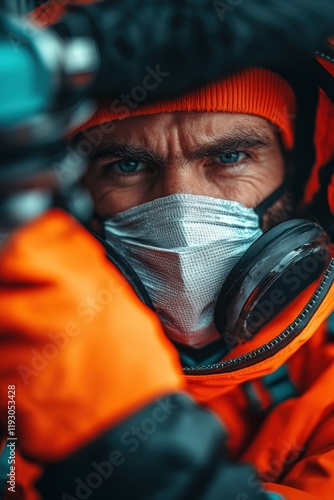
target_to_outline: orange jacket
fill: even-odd
[[[39,498],[32,484],[47,464],[64,459],[108,429],[112,428],[153,401],[166,395],[186,391],[198,402],[214,411],[223,424],[227,437],[226,453],[233,462],[250,461],[255,465],[270,491],[280,491],[288,499],[331,498],[334,485],[334,400],[331,388],[334,372],[334,344],[327,335],[325,321],[333,308],[334,284],[315,305],[316,312],[296,337],[276,353],[257,362],[224,373],[182,376],[175,349],[166,338],[155,315],[142,304],[121,274],[106,261],[102,247],[77,223],[61,211],[54,210],[15,234],[2,249],[0,264],[0,298],[2,355],[0,384],[1,394],[5,396],[9,386],[15,386],[16,405],[17,489],[22,485],[27,500]],[[235,358],[261,346],[280,333],[299,316],[318,284],[314,284],[257,337],[233,350],[225,360]],[[4,396],[1,400],[1,422],[3,430],[7,429],[7,400]],[[320,287],[333,283],[333,268],[325,280]],[[255,474],[248,479],[258,485]]]

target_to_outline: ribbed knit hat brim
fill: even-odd
[[[277,74],[269,70],[261,68],[250,68],[230,76],[222,80],[211,83],[197,90],[192,91],[173,99],[154,103],[136,102],[135,93],[133,97],[133,103],[131,107],[119,98],[109,100],[100,103],[98,109],[91,119],[79,128],[80,131],[108,121],[125,119],[133,116],[148,115],[178,111],[195,111],[241,113],[259,116],[269,121],[280,130],[284,144],[288,148],[292,148],[294,141],[294,119],[296,115],[296,100],[292,89],[286,80]]]

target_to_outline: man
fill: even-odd
[[[330,416],[333,400],[326,388],[333,375],[332,347],[326,329],[326,318],[333,308],[332,292],[326,293],[314,317],[280,346],[278,338],[306,312],[305,307],[323,276],[304,282],[289,304],[282,310],[249,341],[232,345],[214,321],[214,309],[220,289],[232,268],[251,245],[280,222],[293,216],[292,195],[287,189],[293,175],[291,166],[286,159],[294,141],[294,123],[297,112],[294,93],[286,80],[269,70],[253,68],[171,101],[117,111],[104,104],[82,132],[82,139],[94,142],[96,146],[90,167],[84,181],[92,193],[96,212],[93,228],[106,241],[111,260],[126,274],[126,265],[131,265],[143,284],[163,325],[165,334],[178,349],[186,377],[188,393],[218,416],[227,435],[226,456],[238,462],[246,460],[256,466],[269,491],[279,491],[283,498],[330,498],[333,485],[333,422]],[[215,489],[204,474],[201,481],[190,480],[188,495],[180,486],[170,490],[160,464],[148,459],[145,445],[147,436],[142,426],[130,425],[131,420],[119,426],[125,433],[120,441],[138,454],[123,476],[142,473],[141,460],[152,468],[155,479],[147,489],[135,482],[138,494],[154,498],[190,498],[194,488],[203,488],[198,498],[256,498],[261,490],[245,489],[258,483],[255,475],[248,471],[246,482],[240,469],[229,469],[230,478]],[[260,353],[274,340],[280,347],[274,352]],[[115,479],[115,491],[129,495],[128,489]],[[257,350],[251,361],[240,365],[238,359]],[[294,275],[306,280],[305,271],[293,266]],[[289,252],[288,241],[279,243],[287,256]],[[233,480],[239,484],[235,494],[230,490]],[[229,360],[233,360],[236,367],[227,369]],[[221,308],[227,307],[227,298],[223,297]],[[166,444],[161,437],[161,455]],[[155,437],[159,443],[159,429],[155,429]],[[324,96],[322,106],[329,105]],[[133,423],[140,421],[138,414]]]
[[[118,111],[103,106],[82,132],[87,141],[99,140],[85,183],[93,194],[97,216],[93,229],[107,241],[107,250],[115,265],[106,265],[101,247],[67,216],[55,211],[25,229],[5,247],[1,262],[2,281],[12,292],[2,296],[3,332],[13,332],[25,338],[18,349],[16,337],[7,339],[2,368],[4,381],[21,383],[19,411],[20,451],[31,474],[26,486],[32,499],[31,481],[40,475],[28,461],[44,465],[37,487],[42,498],[120,498],[283,499],[331,498],[333,487],[333,395],[329,388],[334,376],[333,352],[325,322],[333,307],[332,269],[325,258],[323,272],[309,283],[310,270],[295,268],[301,286],[287,305],[245,342],[238,339],[234,345],[215,319],[215,307],[222,287],[233,267],[254,243],[293,214],[285,186],[291,178],[291,167],[285,159],[294,142],[293,120],[297,112],[294,93],[282,76],[256,67],[173,101]],[[321,94],[316,136],[318,151],[316,170],[329,161],[333,145],[323,133],[331,120],[329,99]],[[316,190],[312,172],[306,191],[309,201]],[[313,249],[322,245],[321,235],[311,240]],[[139,301],[136,294],[155,308],[157,315]],[[227,298],[224,294],[220,310],[228,309]],[[129,262],[139,277],[143,286],[128,268]],[[271,299],[277,306],[281,300],[276,293]],[[182,360],[185,377],[181,374],[178,352]],[[19,282],[23,294],[13,293]],[[119,271],[130,278],[133,289]],[[21,306],[21,315],[17,315],[17,300]],[[250,268],[260,265],[254,258]],[[34,254],[38,247],[43,259]],[[108,134],[104,124],[111,122]]]
[[[288,84],[276,74],[264,69],[253,69],[207,87],[201,91],[166,103],[140,107],[128,114],[132,117],[112,122],[112,131],[101,136],[101,131],[92,129],[85,137],[100,136],[85,183],[93,196],[96,212],[100,220],[105,220],[105,238],[134,268],[146,287],[168,336],[174,341],[191,346],[203,347],[220,337],[213,323],[213,308],[223,282],[233,265],[262,232],[289,215],[289,196],[280,189],[288,174],[289,166],[285,161],[286,151],[293,146],[293,123],[296,111],[294,95]],[[269,207],[260,219],[254,212],[273,194]],[[114,220],[112,215],[123,212]]]

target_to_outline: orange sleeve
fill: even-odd
[[[321,500],[332,500],[334,489],[334,407],[333,406],[323,409],[322,417],[315,429],[313,431],[308,441],[305,445],[305,450],[300,460],[296,462],[284,478],[284,484],[297,490],[302,490],[311,493]],[[334,370],[332,370],[332,377],[328,378],[327,389],[324,385],[323,392],[319,391],[318,405],[321,407],[321,398],[326,390],[331,391],[333,380]]]
[[[16,385],[16,430],[20,451],[29,459],[42,462],[60,459],[155,398],[173,392],[183,390],[183,383],[176,353],[167,339],[155,314],[141,303],[128,283],[115,267],[107,261],[102,246],[81,226],[67,214],[59,210],[53,210],[11,236],[0,252],[0,337],[2,349],[0,369],[0,393],[6,395],[8,385]],[[7,429],[7,398],[0,398],[1,427],[5,434]]]
[[[314,498],[321,500],[332,500],[334,488],[334,400],[333,396],[334,364],[334,344],[327,335],[324,324],[290,361],[291,365],[300,357],[303,367],[300,371],[297,386],[302,388],[302,393],[295,397],[285,401],[271,411],[268,415],[259,431],[242,458],[252,462],[259,472],[261,480],[265,482],[268,491],[277,491],[287,500],[310,500]],[[300,382],[306,383],[303,388]]]
[[[278,484],[270,483],[265,484],[266,491],[273,493],[278,493],[280,497],[274,497],[273,500],[322,500],[322,497],[315,496],[312,494],[292,488]]]

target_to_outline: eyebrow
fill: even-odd
[[[239,151],[243,149],[255,148],[259,148],[267,146],[273,142],[272,138],[265,134],[253,129],[249,129],[245,130],[238,130],[226,136],[222,139],[211,141],[201,146],[195,146],[187,155],[191,160],[208,157],[218,156],[223,153],[235,151]]]
[[[231,151],[253,148],[259,148],[267,146],[273,142],[273,138],[262,132],[248,127],[247,129],[239,129],[228,134],[221,138],[209,141],[202,145],[196,146],[186,153],[185,156],[188,160],[196,160],[207,157],[214,157]],[[126,144],[120,144],[109,142],[105,142],[96,148],[92,156],[93,161],[115,157],[126,158],[150,163],[163,164],[167,162],[167,157],[159,154],[149,148],[139,148]]]
[[[144,162],[161,164],[166,162],[166,158],[149,149],[144,149],[138,148],[123,144],[117,144],[107,143],[96,148],[96,149],[91,158],[94,161],[106,159],[114,157],[126,158],[128,159],[139,160]]]

